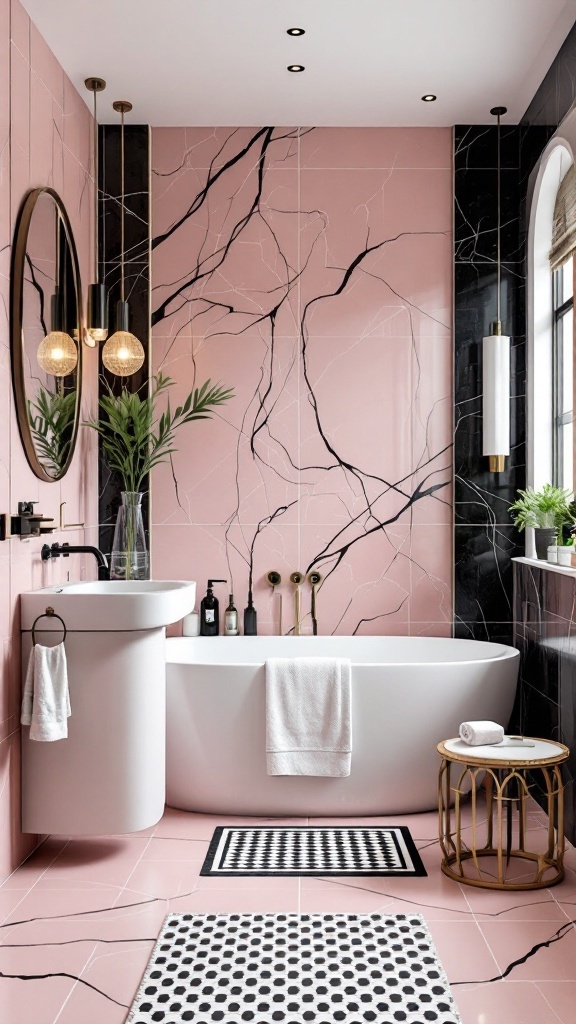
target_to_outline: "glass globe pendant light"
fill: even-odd
[[[121,116],[121,206],[120,299],[116,305],[116,329],[114,334],[107,339],[102,351],[102,360],[106,369],[113,374],[123,377],[130,376],[140,369],[145,359],[144,349],[138,338],[129,331],[129,305],[125,298],[125,275],[124,271],[125,255],[125,170],[124,147],[124,115],[132,109],[132,104],[127,101],[114,101],[113,107]]]
[[[105,341],[108,335],[108,292],[106,286],[99,282],[98,213],[99,183],[98,146],[97,94],[106,88],[106,83],[102,78],[90,77],[85,80],[85,87],[93,93],[93,126],[94,130],[93,145],[94,191],[94,276],[95,282],[89,286],[87,304],[87,321],[85,335],[85,342],[90,347],[95,347],[100,342]]]
[[[51,298],[51,330],[41,342],[37,351],[37,362],[44,372],[58,378],[62,378],[72,373],[76,367],[78,360],[77,347],[72,337],[63,330],[63,314],[62,299],[57,287]]]

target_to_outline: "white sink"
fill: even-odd
[[[179,620],[194,608],[197,583],[190,581],[151,581],[100,581],[63,584],[21,594],[21,628],[25,631],[30,630],[35,619],[51,606],[62,619],[69,631],[120,631],[153,629],[166,626]],[[37,623],[38,632],[60,627],[45,617]]]

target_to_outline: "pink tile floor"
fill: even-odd
[[[346,823],[408,824],[429,874],[426,878],[395,879],[384,877],[336,879],[308,878],[199,878],[199,871],[215,826],[228,823],[257,824],[271,819],[234,819],[186,813],[168,808],[159,825],[136,835],[83,839],[49,838],[0,888],[0,1023],[9,1024],[123,1024],[165,915],[171,910],[181,912],[334,912],[421,912],[428,923],[465,1024],[575,1024],[576,1015],[576,849],[567,850],[567,880],[550,890],[514,893],[489,892],[455,884],[440,873],[435,812],[397,818],[348,819]],[[543,838],[544,816],[535,806],[530,820],[535,842]],[[341,824],[333,819],[297,819],[298,823]]]

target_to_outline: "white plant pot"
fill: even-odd
[[[559,546],[557,550],[557,560],[559,565],[568,566],[572,566],[572,554],[574,550],[573,546]]]

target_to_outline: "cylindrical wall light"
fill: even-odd
[[[501,334],[501,326],[499,320],[491,326],[492,334],[483,338],[482,351],[483,397],[483,454],[489,458],[489,471],[493,473],[503,472],[505,465],[505,457],[510,454],[510,337]]]
[[[501,315],[501,156],[500,117],[508,111],[506,107],[495,107],[489,112],[497,118],[497,320],[491,324],[491,334],[483,338],[482,351],[482,376],[483,390],[482,453],[489,459],[489,471],[493,473],[503,472],[505,468],[505,459],[510,453],[510,337],[502,334]]]

